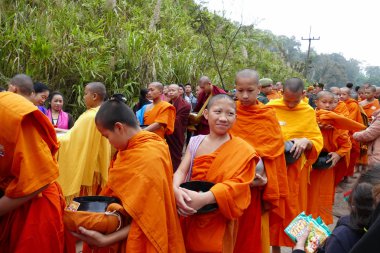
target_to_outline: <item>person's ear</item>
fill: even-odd
[[[92,96],[93,100],[97,100],[98,96],[98,94],[96,93],[92,93]]]
[[[206,120],[208,120],[208,116],[209,112],[208,109],[205,109],[203,112],[203,116],[204,116]]]
[[[119,131],[119,132],[123,130],[123,124],[120,122],[116,122],[114,125],[114,131]]]

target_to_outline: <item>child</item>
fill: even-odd
[[[365,88],[364,91],[364,92],[366,99],[362,101],[359,103],[363,108],[368,118],[369,122],[371,122],[373,113],[380,108],[379,100],[375,99],[376,87],[371,85],[371,86]]]
[[[120,242],[121,248],[118,252],[163,252],[180,253],[185,251],[176,209],[172,185],[172,167],[168,147],[162,138],[153,133],[141,130],[133,111],[122,102],[115,98],[104,103],[100,108],[95,119],[97,128],[100,132],[118,151],[109,168],[109,178],[105,187],[100,195],[116,197],[120,199],[123,207],[132,219],[132,223],[109,235],[105,235],[79,227],[81,234],[74,234],[79,238],[94,247],[103,247],[103,249],[95,249],[87,252],[109,252],[106,247]]]
[[[233,99],[223,93],[211,98],[204,113],[210,128],[210,135],[201,135],[191,138],[186,154],[174,176],[173,185],[179,214],[183,216],[181,223],[187,252],[233,252],[237,231],[237,220],[250,203],[250,187],[255,175],[255,165],[258,160],[257,154],[251,146],[240,138],[232,136],[228,133],[236,119],[236,108]],[[201,180],[216,183],[208,192],[197,192],[181,188],[180,184],[187,180]],[[208,204],[218,203],[218,209],[212,212],[204,214],[197,214],[197,210]]]

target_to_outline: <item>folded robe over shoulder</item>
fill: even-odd
[[[349,111],[347,105],[343,101],[339,101],[336,107],[333,111],[334,112],[338,114],[342,115],[346,117],[349,117]]]
[[[231,253],[233,252],[237,231],[237,220],[249,205],[251,199],[250,184],[254,178],[255,172],[255,165],[258,160],[258,157],[254,149],[248,143],[237,137],[232,136],[230,140],[225,143],[211,154],[198,156],[194,159],[191,179],[207,181],[215,183],[211,190],[219,207],[216,211],[204,214],[197,214],[181,219],[182,227],[186,248],[186,252],[190,253],[197,252],[221,252]]]
[[[107,139],[97,130],[95,122],[95,116],[100,107],[95,107],[87,110],[80,116],[73,126],[66,134],[59,138],[60,144],[58,155],[58,159],[60,174],[58,181],[62,187],[64,195],[68,199],[79,195],[80,192],[83,195],[97,195],[97,190],[100,186],[104,186],[107,181],[108,175],[108,168],[111,157],[111,147]]]
[[[354,129],[361,128],[365,128],[365,126],[360,124],[341,115],[339,115],[331,111],[321,110],[317,110],[316,113],[318,123],[325,125],[329,125],[335,127],[332,129],[321,129],[324,145],[323,150],[327,152],[334,152],[342,157],[335,167],[323,170],[312,170],[310,178],[310,183],[308,191],[309,199],[314,201],[308,201],[308,207],[307,212],[313,215],[314,218],[321,217],[326,224],[332,224],[333,222],[332,210],[335,192],[335,176],[343,177],[346,170],[349,164],[349,153],[351,149],[351,141],[347,130],[352,127]]]
[[[294,244],[283,231],[293,219],[301,212],[307,210],[307,190],[312,163],[314,163],[323,147],[323,138],[316,120],[316,115],[314,110],[309,105],[302,101],[294,108],[288,108],[282,99],[278,100],[273,100],[266,104],[274,109],[282,131],[285,140],[290,140],[296,138],[306,138],[312,142],[312,148],[303,154],[301,156],[294,164],[289,165],[287,171],[288,178],[289,194],[285,204],[285,217],[282,223],[272,224],[270,228],[271,236],[271,246],[293,246]]]
[[[144,118],[144,125],[150,125],[154,123],[159,123],[164,125],[165,126],[161,126],[158,130],[154,131],[157,134],[163,139],[165,135],[169,135],[173,133],[174,129],[175,120],[176,116],[175,117],[176,113],[174,106],[169,103],[165,101],[161,101],[155,105],[154,104],[152,109],[148,111],[145,111]]]
[[[177,214],[172,181],[173,171],[171,163],[169,151],[167,145],[160,137],[153,133],[145,131],[141,131],[129,140],[127,150],[119,151],[109,170],[109,179],[105,188],[100,194],[110,196],[114,196],[120,199],[123,207],[132,218],[131,228],[129,232],[128,237],[121,245],[119,252],[123,252],[144,253],[148,252],[173,253],[184,253],[185,251],[179,220]],[[102,252],[109,252],[106,247],[102,249],[90,251],[91,253]]]
[[[31,252],[34,248],[43,253],[58,252],[64,252],[65,245],[62,215],[64,206],[59,185],[54,182],[58,176],[58,165],[54,157],[58,147],[55,131],[48,119],[39,109],[22,96],[8,92],[2,92],[0,96],[0,118],[3,119],[0,125],[0,143],[4,148],[4,156],[0,157],[0,188],[8,198],[20,198],[31,194],[45,186],[50,185],[38,195],[10,212],[0,217],[0,252]]]
[[[372,114],[377,110],[380,108],[379,100],[375,99],[373,101],[368,103],[367,101],[367,100],[361,102],[360,104],[365,112],[370,122],[371,120],[372,122]],[[365,103],[366,101],[367,103]]]
[[[244,106],[239,102],[237,102],[237,119],[231,130],[231,134],[240,137],[252,145],[258,154],[263,160],[268,180],[263,192],[262,199],[269,205],[271,212],[271,220],[274,222],[280,222],[284,217],[284,201],[288,194],[288,188],[286,164],[284,154],[284,141],[281,130],[276,117],[275,112],[272,108],[267,107],[260,103],[252,106]],[[239,229],[237,241],[235,247],[235,252],[261,252],[261,240],[258,239],[260,234],[261,226],[261,191],[257,187],[251,188],[252,194],[251,204],[239,220]]]

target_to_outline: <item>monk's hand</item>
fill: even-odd
[[[82,227],[79,227],[79,233],[71,232],[73,235],[89,245],[91,248],[94,247],[100,248],[108,245],[107,240],[107,236],[96,231],[92,230],[88,230]]]
[[[297,235],[296,242],[297,240],[296,244],[294,248],[294,250],[298,249],[299,250],[303,250],[304,252],[306,241],[310,232],[310,228],[308,228],[306,229],[298,236]]]
[[[0,144],[0,157],[3,156],[4,156],[4,146]]]
[[[262,175],[258,174],[256,174],[254,180],[251,184],[251,187],[257,187],[266,185],[268,180],[266,174]]]
[[[290,153],[292,153],[294,158],[298,159],[304,152],[305,150],[309,149],[312,145],[311,141],[310,141],[306,138],[297,138],[291,140],[295,143],[294,144],[291,150],[290,149]]]
[[[195,210],[197,210],[201,209],[204,205],[215,203],[215,198],[212,192],[211,191],[203,192],[198,192],[186,189],[183,189],[186,193],[191,199],[190,201],[186,201],[187,205]]]
[[[195,213],[196,213],[196,210],[191,207],[186,203],[188,203],[192,200],[191,197],[183,190],[187,190],[186,189],[179,187],[178,188],[174,188],[174,194],[176,199],[177,209],[178,213],[182,216],[186,217]]]
[[[327,163],[332,162],[332,165],[329,167],[334,167],[338,162],[341,158],[341,156],[335,152],[331,152],[328,154],[332,157],[325,162]]]
[[[319,123],[319,128],[322,129],[334,129],[334,127],[332,125]]]

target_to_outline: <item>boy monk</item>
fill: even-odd
[[[344,116],[340,116],[332,111],[335,102],[335,98],[333,93],[326,91],[320,91],[317,95],[315,102],[316,106],[316,112],[317,120],[323,136],[323,151],[327,152],[331,157],[326,162],[332,162],[330,168],[321,170],[315,169],[312,170],[310,176],[310,182],[308,192],[308,204],[307,213],[312,214],[314,218],[321,217],[326,224],[333,224],[332,210],[335,192],[335,179],[336,172],[341,171],[344,173],[349,163],[349,154],[351,147],[351,142],[348,134],[348,130],[338,129],[344,125],[348,126],[347,122],[350,122],[355,125],[359,123],[352,121]]]
[[[0,126],[0,234],[0,251],[16,253],[31,252],[35,251],[45,253],[57,252],[62,253],[67,245],[64,240],[64,228],[62,219],[63,209],[65,204],[62,200],[61,188],[56,182],[58,175],[58,165],[54,156],[58,149],[58,145],[54,128],[45,115],[27,99],[19,95],[9,92],[0,92],[0,116],[2,120]]]
[[[364,123],[361,111],[362,109],[359,104],[356,100],[350,97],[351,91],[348,87],[344,87],[342,88],[341,89],[340,98],[346,105],[349,112],[349,118],[361,124],[365,124]],[[351,143],[352,143],[352,147],[350,153],[350,163],[346,172],[345,177],[354,175],[355,166],[357,163],[360,157],[360,143],[354,140],[352,136],[354,132],[353,131],[349,131]],[[336,186],[339,182],[336,181]]]
[[[138,122],[132,110],[116,98],[104,103],[100,108],[95,119],[96,125],[99,131],[118,151],[109,167],[109,176],[106,186],[100,194],[119,198],[124,209],[133,220],[130,224],[113,233],[106,235],[80,227],[80,234],[74,233],[77,237],[86,242],[92,249],[83,251],[92,253],[103,252],[115,252],[109,249],[119,243],[118,253],[124,252],[131,253],[155,252],[166,253],[185,253],[181,230],[176,210],[172,184],[173,169],[170,160],[170,153],[164,140],[156,134],[141,130]]]
[[[271,234],[271,243],[274,253],[280,252],[279,246],[286,246],[291,247],[293,243],[284,232],[285,227],[300,213],[307,209],[307,192],[309,176],[311,166],[318,157],[323,145],[323,139],[316,120],[315,111],[306,103],[302,101],[304,85],[302,80],[298,78],[289,78],[284,85],[284,97],[279,100],[272,100],[267,105],[272,107],[275,111],[285,140],[294,142],[291,152],[294,158],[299,158],[296,162],[287,166],[289,194],[285,204],[285,216],[283,221],[276,224],[271,224],[270,230]]]
[[[107,180],[108,174],[108,167],[111,157],[111,148],[106,139],[97,131],[94,119],[96,114],[104,100],[106,96],[106,88],[102,83],[94,82],[86,85],[84,92],[84,101],[87,109],[77,120],[72,128],[64,135],[59,138],[60,146],[58,156],[58,161],[60,170],[60,174],[58,181],[61,185],[65,197],[68,203],[74,197],[81,195],[97,195]]]
[[[166,136],[166,140],[168,144],[171,156],[174,171],[176,171],[180,163],[181,163],[182,153],[185,141],[185,134],[187,127],[188,120],[191,108],[191,105],[182,98],[179,94],[179,86],[176,84],[171,84],[168,88],[168,95],[172,104],[176,110],[176,114],[175,125],[173,134]]]
[[[199,123],[196,130],[197,130],[195,134],[208,134],[209,132],[209,128],[207,120],[203,115],[203,112],[207,105],[211,97],[216,95],[219,94],[225,94],[226,92],[222,89],[218,88],[217,86],[212,84],[210,78],[206,76],[202,76],[199,80],[198,82],[198,86],[196,87],[199,87],[200,91],[197,97],[197,104],[193,110],[193,111],[198,113],[198,114],[202,115]]]
[[[257,95],[259,91],[258,82],[259,78],[257,72],[248,68],[237,73],[235,80],[236,87],[237,107],[237,119],[230,132],[233,135],[242,138],[254,147],[264,164],[267,181],[266,186],[262,189],[256,186],[261,179],[261,175],[257,175],[251,187],[251,202],[248,208],[239,219],[239,230],[234,252],[245,252],[249,253],[260,252],[270,252],[269,229],[269,213],[271,213],[271,220],[277,223],[283,219],[284,205],[288,192],[286,164],[284,154],[284,142],[280,126],[273,109],[265,106],[257,101]],[[260,206],[263,199],[264,205]]]
[[[148,85],[148,98],[153,100],[153,103],[146,105],[142,108],[136,113],[138,120],[139,118],[140,125],[146,125],[147,127],[143,129],[158,134],[163,140],[165,135],[169,135],[173,133],[175,121],[176,113],[174,106],[167,102],[162,100],[161,96],[163,92],[163,85],[158,82],[153,82]]]
[[[366,99],[360,102],[359,105],[362,106],[368,118],[369,122],[373,121],[372,120],[372,116],[373,112],[380,108],[379,100],[375,98],[376,91],[376,87],[372,85],[369,85],[371,86],[365,88],[364,91],[364,92]]]
[[[233,253],[238,225],[238,219],[249,205],[251,198],[250,187],[255,175],[255,167],[258,157],[253,147],[238,137],[231,136],[228,132],[236,120],[236,109],[234,101],[227,94],[219,94],[211,98],[204,113],[210,127],[210,135],[199,135],[191,139],[184,158],[174,176],[173,185],[179,214],[184,217],[181,220],[186,249],[187,253],[200,252],[214,252]],[[197,192],[181,188],[180,183],[197,180],[213,182],[214,186],[207,192]],[[203,214],[197,214],[197,210],[208,204],[218,203],[218,210]]]
[[[31,101],[31,97],[34,90],[33,84],[33,80],[28,76],[24,74],[17,74],[9,81],[8,86],[8,91],[11,92],[18,94],[26,98],[26,99]]]
[[[338,87],[331,87],[330,90],[332,94],[333,92],[334,97],[334,101],[332,109],[335,113],[343,115],[347,117],[349,117],[349,113],[348,109],[346,105],[343,101],[340,100],[340,88]]]

